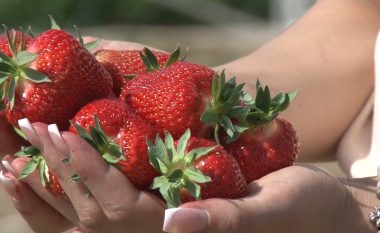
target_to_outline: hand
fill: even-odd
[[[7,122],[3,113],[0,112],[0,158],[7,154],[13,154],[19,150],[21,145],[24,143],[22,139],[18,136],[12,128]]]
[[[14,197],[17,208],[29,224],[37,233],[50,232],[61,232],[69,227],[76,226],[78,233],[96,233],[105,232],[110,233],[147,232],[161,232],[165,205],[163,201],[151,193],[136,189],[121,172],[114,167],[109,165],[104,161],[96,150],[78,136],[69,132],[63,132],[61,137],[56,127],[50,128],[44,123],[34,123],[29,125],[19,125],[30,142],[35,146],[39,148],[44,156],[49,168],[58,178],[70,201],[56,199],[42,187],[37,174],[26,178],[25,181],[39,197],[29,190],[25,194],[16,189],[23,185],[8,173],[4,174],[18,187],[13,189],[5,187],[6,191]],[[20,172],[26,162],[24,158],[17,158],[10,162],[16,174]],[[81,179],[77,182],[73,182],[70,177],[76,173]],[[70,156],[71,162],[68,164],[60,162],[66,157]],[[51,216],[52,221],[43,221],[47,216]]]
[[[356,232],[368,232],[362,229],[363,216],[359,216],[360,212],[352,199],[350,192],[333,176],[315,167],[309,166],[292,166],[272,173],[254,182],[249,185],[250,195],[245,198],[233,200],[212,199],[183,204],[180,209],[170,209],[166,210],[164,230],[171,233],[187,233],[191,232],[204,233],[249,233],[253,232],[260,233],[287,233]]]

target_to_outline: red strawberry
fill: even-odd
[[[284,119],[277,118],[279,113],[287,108],[291,100],[295,97],[295,93],[286,93],[285,95],[281,93],[272,99],[268,87],[262,88],[259,82],[257,82],[257,94],[254,103],[250,105],[250,109],[246,116],[245,122],[242,123],[247,130],[243,132],[237,140],[229,138],[231,142],[223,145],[229,153],[233,155],[238,162],[247,181],[248,182],[258,179],[269,173],[288,166],[292,165],[299,153],[299,144],[296,131],[292,125]]]
[[[159,189],[165,200],[167,201],[168,207],[174,207],[178,206],[183,202],[191,201],[199,199],[218,198],[228,198],[232,199],[246,196],[248,193],[246,181],[235,159],[220,146],[214,142],[206,139],[194,137],[190,137],[190,130],[187,130],[183,136],[177,141],[173,142],[171,135],[167,133],[164,143],[160,138],[156,139],[155,146],[148,139],[149,153],[152,165],[163,175],[155,178],[153,183],[152,188]]]
[[[23,50],[28,47],[33,38],[29,35],[20,31],[12,30],[9,34],[11,41],[17,40],[16,41],[15,46],[15,50]],[[12,53],[10,49],[6,32],[5,32],[0,35],[0,52],[4,54],[9,57],[12,57]],[[21,48],[20,46],[21,44]]]
[[[105,67],[112,77],[114,82],[113,90],[116,96],[119,96],[122,88],[127,81],[129,77],[133,76],[150,71],[145,65],[140,55],[140,54],[144,52],[143,50],[126,50],[122,51],[114,50],[99,50],[95,55],[96,59]],[[166,53],[160,52],[153,52],[157,60],[157,64],[160,66],[164,66],[170,56]]]
[[[18,119],[27,118],[32,122],[56,123],[62,129],[66,129],[69,125],[69,121],[80,108],[87,103],[95,99],[108,96],[112,93],[112,79],[108,73],[94,57],[73,37],[67,33],[61,30],[52,29],[42,33],[32,41],[26,51],[19,52],[11,59],[5,60],[0,67],[1,74],[4,74],[1,85],[1,90],[8,90],[8,95],[3,97],[7,106],[5,110],[7,120],[12,124],[16,125]]]
[[[154,137],[156,133],[155,129],[148,123],[133,113],[129,107],[124,102],[117,99],[100,99],[92,102],[83,107],[73,118],[73,126],[70,127],[70,131],[78,133],[101,153],[104,159],[113,164],[128,177],[128,178],[137,188],[144,189],[148,187],[157,173],[154,168],[150,165],[148,156],[146,139]]]
[[[237,104],[242,86],[236,86],[234,79],[226,83],[224,79],[224,73],[220,79],[212,70],[205,66],[183,61],[172,62],[160,70],[150,73],[146,73],[139,75],[124,86],[119,98],[123,100],[133,108],[136,113],[156,126],[161,134],[166,130],[170,132],[174,138],[178,138],[189,128],[195,136],[207,137],[210,132],[211,126],[223,123],[225,126],[227,116],[231,108]],[[170,61],[174,60],[169,58]]]

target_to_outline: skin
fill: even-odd
[[[283,116],[294,124],[299,133],[302,149],[300,160],[310,161],[324,159],[323,155],[334,153],[338,142],[373,90],[374,71],[373,54],[374,42],[380,26],[380,0],[320,0],[297,22],[276,38],[248,56],[215,68],[217,70],[225,69],[230,74],[236,74],[240,81],[246,82],[247,91],[253,93],[256,77],[263,77],[265,84],[271,86],[274,92],[286,90],[298,90],[302,98],[297,98]],[[54,200],[41,186],[35,175],[27,178],[24,183],[14,179],[27,160],[6,155],[5,160],[12,164],[14,171],[4,171],[14,185],[3,185],[5,191],[11,196],[15,206],[36,233],[57,232],[76,227],[75,233],[162,232],[165,204],[150,193],[135,189],[115,168],[107,165],[91,147],[78,137],[68,132],[62,132],[63,141],[55,142],[47,132],[47,125],[40,123],[33,123],[34,133],[25,132],[31,142],[42,150],[49,166],[58,176],[71,202]],[[182,207],[206,210],[209,214],[209,220],[198,233],[208,233],[237,232],[241,233],[256,232],[262,233],[279,232],[317,233],[324,232],[376,232],[368,221],[368,213],[378,202],[375,193],[376,182],[374,177],[359,179],[338,178],[316,167],[305,165],[297,165],[277,171],[249,184],[250,196],[234,200],[212,199],[189,203]],[[103,48],[135,48],[142,46],[125,42],[113,42],[106,41]],[[173,233],[191,232],[185,223],[178,219],[173,224]],[[6,140],[1,153],[9,152],[16,143]],[[74,184],[68,177],[73,174],[78,174],[82,179]],[[64,165],[59,161],[69,155],[73,162]],[[12,135],[10,131],[0,131],[2,135]],[[304,119],[314,119],[313,125]],[[49,224],[42,220],[49,216]],[[305,50],[308,54],[305,60]]]

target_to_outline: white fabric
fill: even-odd
[[[375,50],[375,89],[365,106],[343,138],[338,149],[338,157],[344,171],[351,177],[356,177],[377,176],[377,167],[380,163],[380,32],[379,32],[376,43]]]

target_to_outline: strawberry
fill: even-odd
[[[125,174],[132,183],[138,188],[143,189],[147,188],[157,174],[154,168],[150,165],[148,156],[146,139],[154,137],[156,133],[155,129],[148,123],[133,113],[129,107],[124,102],[117,99],[98,99],[84,106],[75,116],[72,121],[72,125],[69,130],[81,136],[97,149],[106,161],[116,166],[121,172]]]
[[[140,54],[145,52],[142,50],[126,50],[122,51],[116,50],[100,50],[95,53],[96,59],[103,65],[113,78],[114,85],[113,90],[116,96],[119,96],[122,88],[129,78],[137,75],[143,73],[151,71],[145,66]],[[157,59],[157,64],[160,66],[164,66],[170,56],[166,53],[160,52],[152,52]]]
[[[136,113],[156,126],[161,134],[166,130],[170,132],[175,139],[179,138],[185,131],[189,128],[194,136],[209,137],[212,127],[219,124],[227,127],[229,120],[228,115],[233,106],[238,105],[239,98],[241,94],[242,85],[236,86],[235,79],[225,82],[224,71],[220,78],[208,67],[184,61],[176,61],[155,72],[141,74],[125,84],[119,98],[123,100],[133,108]]]
[[[11,40],[15,46],[14,50],[23,50],[28,47],[33,38],[29,35],[17,30],[12,30],[9,34]],[[9,57],[12,57],[12,54],[6,33],[5,32],[0,35],[0,52]]]
[[[255,100],[251,104],[245,118],[245,122],[242,123],[246,130],[242,132],[238,138],[232,139],[225,134],[223,137],[224,144],[223,145],[226,150],[235,157],[238,162],[247,181],[250,182],[260,178],[269,173],[288,166],[292,165],[299,153],[299,145],[297,133],[291,123],[284,119],[277,117],[281,111],[284,111],[295,96],[295,93],[280,93],[272,99],[268,87],[263,88],[258,80],[257,83],[257,92]]]
[[[67,129],[69,125],[69,121],[80,108],[87,103],[95,99],[108,96],[112,93],[112,78],[96,59],[73,37],[64,31],[55,29],[51,29],[42,33],[34,39],[26,50],[21,52],[13,51],[15,55],[11,58],[5,59],[0,63],[0,97],[4,100],[6,105],[5,114],[9,123],[16,125],[18,119],[27,118],[32,122],[56,123],[62,129]]]
[[[161,175],[155,178],[152,185],[152,189],[158,189],[166,201],[169,207],[175,207],[180,205],[181,203],[200,199],[217,198],[228,198],[232,199],[246,196],[248,193],[246,181],[235,159],[220,146],[213,141],[197,137],[191,137],[190,130],[187,130],[176,142],[169,133],[166,133],[165,142],[159,137],[156,137],[155,145],[149,140],[147,141],[149,149],[149,156],[152,164]]]

